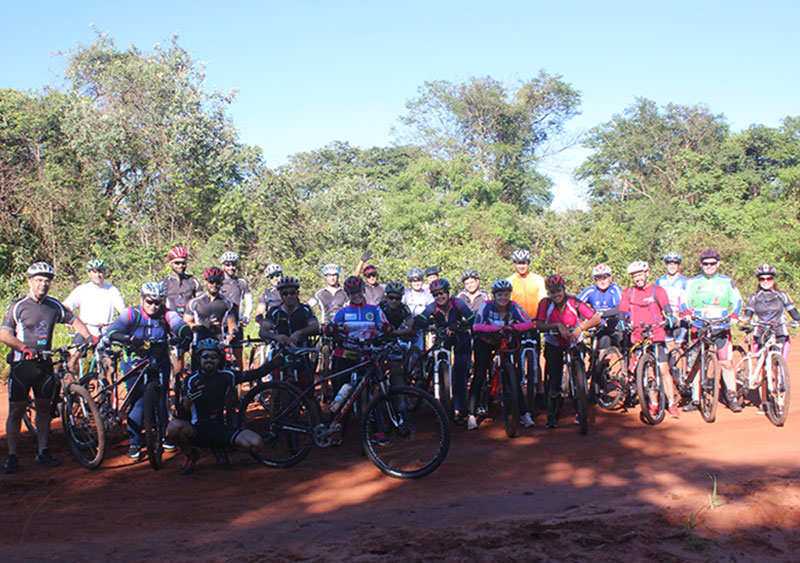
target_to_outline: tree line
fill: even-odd
[[[715,247],[723,254],[723,272],[742,282],[743,295],[754,288],[752,272],[759,263],[772,262],[779,270],[779,282],[789,289],[800,289],[800,163],[800,117],[786,117],[778,128],[757,125],[732,133],[723,115],[702,106],[659,105],[639,98],[607,122],[594,127],[580,142],[593,151],[575,173],[587,187],[588,210],[552,211],[553,183],[538,167],[543,157],[563,148],[565,126],[580,110],[581,95],[561,76],[545,73],[509,86],[489,77],[475,77],[458,84],[442,80],[423,83],[394,131],[396,145],[362,149],[342,141],[292,156],[278,169],[269,169],[259,148],[242,143],[227,112],[234,96],[205,89],[203,69],[174,38],[148,52],[118,49],[110,37],[100,34],[94,44],[79,46],[69,53],[65,89],[30,92],[0,89],[0,295],[6,303],[24,288],[24,270],[33,261],[46,260],[58,269],[54,295],[62,296],[83,279],[88,258],[104,257],[126,298],[133,303],[141,282],[166,274],[166,251],[177,243],[188,247],[196,275],[228,249],[241,255],[244,275],[262,289],[261,271],[273,261],[301,279],[306,297],[321,284],[319,268],[336,261],[348,272],[368,247],[384,281],[401,279],[410,267],[436,264],[457,285],[462,270],[476,268],[487,282],[511,273],[509,254],[519,246],[532,250],[533,270],[544,275],[559,270],[574,292],[589,284],[592,265],[608,262],[623,281],[625,266],[633,260],[649,260],[657,270],[664,252],[680,251],[688,274],[697,273],[696,257],[704,247]]]

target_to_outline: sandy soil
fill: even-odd
[[[680,560],[707,561],[791,560],[800,549],[800,406],[783,428],[775,428],[752,407],[737,415],[721,407],[715,424],[706,424],[696,412],[651,428],[643,425],[635,412],[598,412],[589,435],[583,438],[565,417],[557,430],[544,431],[542,417],[513,441],[506,438],[500,422],[484,423],[476,433],[455,428],[449,458],[434,474],[415,482],[387,478],[362,456],[353,436],[338,448],[313,451],[302,464],[287,470],[266,469],[242,454],[232,454],[233,472],[220,472],[207,454],[193,476],[178,475],[179,456],[169,456],[163,469],[156,473],[145,463],[129,463],[124,440],[114,445],[100,470],[87,472],[71,458],[59,427],[54,430],[51,450],[65,462],[59,469],[42,468],[34,463],[35,443],[26,436],[20,453],[21,473],[0,476],[0,560],[225,560],[235,558],[245,561],[348,560],[361,561],[582,561]],[[795,345],[790,360],[794,388],[800,392],[800,348]],[[713,478],[717,480],[719,505],[709,509]],[[4,419],[8,399],[0,393],[0,418]],[[0,450],[5,455],[4,430]]]

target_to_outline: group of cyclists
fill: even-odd
[[[714,321],[713,342],[721,369],[728,408],[741,412],[732,365],[730,326],[753,317],[774,324],[784,356],[788,356],[789,340],[785,314],[797,321],[800,315],[788,295],[777,288],[775,267],[765,263],[756,269],[759,287],[744,303],[732,278],[719,274],[721,255],[714,249],[704,250],[699,257],[702,273],[689,279],[681,273],[682,257],[673,251],[664,256],[665,274],[652,282],[649,263],[637,260],[626,268],[632,283],[624,289],[614,281],[611,267],[599,263],[592,271],[594,283],[576,294],[569,293],[562,275],[543,277],[530,271],[531,253],[521,248],[511,254],[515,272],[509,277],[493,281],[488,292],[482,288],[479,272],[467,269],[461,276],[463,287],[457,294],[436,266],[409,269],[405,281],[379,282],[378,268],[369,262],[372,253],[366,251],[351,275],[340,284],[340,267],[327,263],[321,271],[325,286],[304,303],[300,297],[300,281],[272,263],[265,270],[268,285],[255,304],[249,284],[238,275],[239,255],[225,251],[218,266],[206,267],[201,280],[186,272],[190,253],[179,245],[167,253],[171,273],[162,280],[143,283],[138,304],[126,307],[118,289],[105,281],[106,265],[101,258],[87,262],[88,282],[77,287],[62,303],[47,294],[56,272],[47,262],[33,263],[27,270],[29,292],[9,305],[0,330],[0,341],[9,347],[9,412],[5,431],[9,450],[3,469],[6,474],[20,470],[17,449],[22,418],[33,390],[38,444],[37,463],[56,467],[60,462],[48,450],[49,429],[55,386],[52,362],[41,353],[51,349],[55,324],[68,324],[76,334],[75,342],[97,347],[102,370],[110,360],[102,356],[102,349],[116,344],[127,350],[121,361],[122,372],[140,360],[147,343],[155,343],[146,351],[167,381],[170,373],[184,374],[175,416],[169,423],[164,449],[179,447],[184,455],[181,474],[193,473],[200,448],[212,448],[219,468],[230,468],[226,452],[233,448],[257,454],[263,444],[258,434],[226,423],[223,414],[226,398],[240,383],[264,378],[276,367],[271,361],[249,371],[243,357],[243,332],[253,318],[260,338],[285,346],[313,346],[316,335],[345,335],[332,348],[330,361],[333,372],[342,372],[362,360],[357,342],[389,335],[405,341],[409,349],[424,354],[428,342],[424,331],[432,326],[440,332],[443,346],[452,350],[452,421],[471,430],[478,428],[486,409],[480,397],[501,336],[525,332],[538,348],[544,336],[544,377],[535,383],[538,403],[546,406],[546,429],[556,428],[563,399],[564,352],[592,328],[597,350],[639,342],[646,327],[655,347],[670,417],[680,417],[676,393],[669,372],[668,353],[692,338],[693,322]],[[142,413],[140,397],[135,397],[126,422],[130,439],[129,458],[141,459]],[[318,370],[310,362],[298,372],[298,386],[313,386]],[[535,424],[530,402],[520,396],[520,422],[529,428]],[[696,410],[700,392],[695,389],[684,411]],[[69,360],[70,371],[77,374],[79,353]],[[191,351],[188,370],[184,358]],[[226,347],[233,357],[226,360]]]

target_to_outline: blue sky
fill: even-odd
[[[533,77],[541,70],[560,75],[582,93],[581,115],[568,124],[572,135],[604,122],[642,96],[660,103],[703,104],[724,115],[735,132],[755,123],[775,127],[785,115],[800,115],[797,102],[800,89],[800,3],[787,1],[741,2],[598,2],[483,1],[329,2],[297,0],[293,2],[112,2],[47,0],[37,3],[7,2],[0,23],[0,87],[37,90],[47,85],[61,88],[64,59],[53,55],[96,40],[91,24],[108,33],[122,50],[132,44],[145,51],[179,33],[181,45],[206,64],[207,88],[239,92],[230,112],[244,142],[262,147],[269,166],[280,165],[289,154],[316,149],[336,139],[362,147],[391,145],[390,130],[424,81],[440,79],[455,81],[487,75],[510,84]],[[555,207],[580,206],[580,190],[568,173],[587,153],[575,148],[545,161],[543,170],[557,181]]]

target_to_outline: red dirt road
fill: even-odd
[[[520,437],[508,441],[499,422],[484,424],[476,433],[455,428],[449,457],[434,474],[415,482],[386,478],[363,456],[352,436],[342,447],[315,451],[297,467],[285,470],[266,469],[242,454],[232,454],[233,472],[219,472],[208,455],[201,459],[196,474],[186,477],[178,475],[179,457],[171,456],[162,470],[154,473],[146,463],[129,463],[124,442],[116,445],[99,471],[84,471],[70,456],[59,428],[54,431],[51,449],[65,463],[57,469],[44,468],[34,464],[35,442],[24,436],[18,475],[0,475],[0,560],[243,560],[247,561],[354,560],[360,561],[457,560],[468,561],[660,560],[729,561],[796,559],[800,544],[800,399],[785,427],[776,429],[752,407],[737,415],[720,406],[716,424],[705,424],[697,412],[648,428],[638,421],[638,413],[598,412],[589,435],[583,438],[565,417],[558,429],[545,432],[541,415],[536,428],[523,430]],[[800,394],[800,348],[794,347],[790,361],[794,389]],[[716,476],[721,505],[708,509],[712,485],[709,475]],[[0,417],[5,420],[7,397],[0,393]],[[692,532],[685,532],[692,514],[696,515]],[[0,453],[6,454],[4,430]]]

